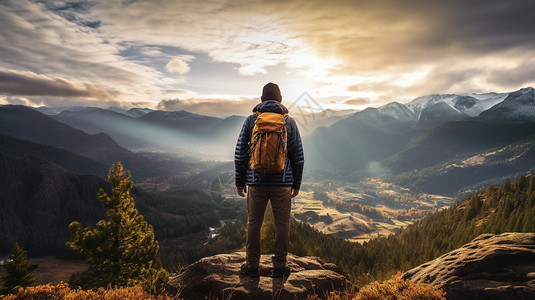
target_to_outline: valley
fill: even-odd
[[[443,209],[452,205],[454,201],[451,197],[414,192],[409,189],[385,182],[377,178],[369,178],[353,184],[346,184],[338,182],[329,182],[310,184],[305,191],[300,192],[299,196],[293,201],[292,212],[295,218],[310,225],[321,232],[343,238],[352,242],[365,242],[380,236],[387,236],[397,232],[414,221],[432,213],[437,210]]]
[[[59,260],[69,256],[64,245],[71,237],[67,227],[70,222],[77,220],[89,227],[105,217],[102,205],[96,198],[99,188],[109,189],[105,174],[111,165],[120,160],[131,173],[134,186],[132,193],[138,210],[154,228],[164,266],[172,270],[211,255],[242,249],[245,243],[246,201],[235,193],[233,152],[236,137],[245,116],[209,117],[184,111],[132,110],[85,108],[56,110],[36,109],[18,105],[0,106],[0,175],[5,179],[0,184],[0,235],[6,243],[1,245],[0,256],[6,256],[13,242],[18,240],[33,258],[42,259],[43,268],[36,273],[58,280],[66,280],[66,275],[53,268],[71,262]],[[408,104],[394,103],[347,114],[328,112],[300,120],[306,162],[300,195],[292,201],[293,251],[300,255],[320,255],[335,261],[346,256],[331,249],[333,244],[346,243],[344,247],[355,249],[391,240],[431,216],[441,215],[466,195],[492,185],[498,185],[535,170],[535,118],[526,113],[526,99],[535,99],[534,89],[528,88],[508,94],[458,95],[437,95],[421,97]],[[357,262],[350,271],[355,275],[375,268],[368,262]],[[302,235],[309,239],[329,242],[311,250],[304,241]],[[424,252],[428,259],[446,248],[438,244],[433,252]],[[378,274],[391,274],[387,265],[372,271]],[[501,107],[517,113],[502,113]],[[84,266],[73,265],[71,269],[76,270]]]

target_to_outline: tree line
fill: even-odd
[[[64,169],[56,164],[41,158],[32,156],[19,157],[11,154],[0,152],[0,191],[0,239],[5,242],[0,243],[0,255],[7,255],[14,242],[19,242],[32,256],[51,255],[70,255],[63,245],[71,236],[67,227],[73,220],[77,220],[85,226],[93,224],[105,216],[105,209],[96,196],[100,188],[111,192],[111,186],[102,178],[92,175],[83,175]],[[214,205],[206,192],[190,190],[178,190],[172,193],[149,192],[134,187],[132,193],[136,200],[136,206],[154,228],[157,239],[175,238],[207,230],[209,226],[213,226],[219,223],[219,216]],[[225,217],[232,219],[234,212],[227,211]]]
[[[421,264],[462,246],[483,233],[499,234],[505,232],[535,232],[535,175],[518,176],[513,182],[507,181],[501,186],[489,187],[470,195],[449,208],[438,211],[413,223],[395,234],[376,238],[362,244],[349,242],[320,232],[307,224],[292,219],[290,237],[290,253],[302,256],[318,256],[343,268],[357,284],[362,284],[387,279],[399,271],[406,271]],[[270,253],[274,227],[272,215],[267,211],[262,233],[262,248],[264,253]],[[239,226],[234,227],[235,232],[222,232],[221,239],[235,238],[240,240],[232,244],[226,244],[221,246],[244,245],[246,236],[236,234],[245,232],[245,221]],[[219,252],[232,251],[223,247]]]

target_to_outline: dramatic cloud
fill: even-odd
[[[185,74],[189,72],[190,71],[190,67],[186,61],[180,58],[176,57],[170,60],[166,65],[166,68],[168,72],[173,73]]]
[[[175,99],[167,99],[160,101],[156,108],[162,110],[173,111],[184,110],[195,113],[205,115],[223,117],[221,116],[238,115],[250,115],[254,106],[260,102],[258,98],[243,98],[239,100],[209,99],[187,99],[183,100]]]
[[[25,99],[20,98],[16,97],[2,96],[0,96],[0,105],[10,104],[15,105],[29,105],[29,101],[28,101]]]
[[[506,66],[498,67],[490,71],[488,77],[490,82],[497,85],[509,87],[509,88],[513,89],[518,87],[518,85],[526,86],[532,84],[535,77],[535,58],[531,57],[520,60],[515,60],[510,64]]]
[[[53,79],[46,76],[25,71],[3,70],[0,69],[0,93],[4,94],[33,96],[37,95],[50,96],[73,97],[84,97],[105,100],[110,100],[112,97],[107,91],[93,84],[85,83],[74,83],[64,79],[58,78]]]
[[[502,51],[518,48],[534,50],[535,44],[535,32],[531,29],[535,24],[532,14],[535,10],[535,3],[518,0],[505,2],[496,0],[492,1],[437,1],[425,2],[413,0],[387,1],[338,1],[334,0],[320,9],[314,9],[320,5],[322,1],[309,1],[310,4],[299,7],[293,2],[284,2],[278,9],[282,11],[300,11],[292,19],[285,21],[284,26],[296,32],[323,57],[335,56],[343,62],[344,67],[334,71],[346,70],[349,74],[365,71],[388,71],[393,68],[431,63],[454,57],[460,59],[484,55],[500,55]]]
[[[242,74],[265,74],[271,66],[282,65],[295,71],[286,76],[303,76],[316,84],[318,93],[359,97],[367,96],[400,98],[418,96],[404,90],[426,93],[449,92],[454,85],[468,91],[488,88],[501,90],[508,88],[487,77],[495,67],[492,61],[504,62],[511,58],[511,51],[516,49],[528,55],[535,55],[535,22],[531,15],[535,10],[535,3],[523,1],[437,1],[425,2],[413,0],[387,1],[358,1],[332,0],[327,4],[323,1],[250,1],[237,3],[229,1],[194,3],[187,1],[140,1],[131,2],[100,2],[95,9],[106,21],[102,29],[133,36],[146,43],[165,43],[189,50],[206,53],[216,61],[237,63]],[[459,65],[459,71],[480,69],[477,81],[471,80],[461,83],[450,81],[441,85],[439,90],[423,87],[431,78],[413,75],[414,70],[427,68],[437,70],[450,67],[452,63]],[[359,95],[345,88],[361,83]],[[522,84],[534,84],[535,80],[522,80]],[[475,65],[474,59],[481,65]]]
[[[162,99],[177,98],[204,103],[206,99],[253,97],[265,82],[274,81],[286,90],[286,99],[292,99],[307,91],[323,104],[332,99],[340,103],[345,99],[370,99],[369,106],[391,101],[407,101],[426,94],[489,91],[504,92],[535,84],[535,30],[535,2],[522,0],[430,1],[409,0],[387,1],[350,0],[268,1],[257,0],[247,1],[222,0],[214,1],[161,0],[111,1],[96,0],[38,1],[20,0],[16,1],[0,1],[0,68],[42,74],[52,79],[63,78],[68,81],[86,83],[102,89],[122,101],[142,101],[157,103]],[[168,90],[187,90],[187,95],[168,95]]]
[[[100,1],[92,11],[104,20],[101,29],[117,39],[121,39],[125,36],[142,43],[171,45],[192,51],[199,51],[207,54],[217,62],[229,62],[239,64],[239,72],[250,75],[268,72],[267,67],[283,63],[287,57],[297,45],[290,32],[278,28],[278,16],[269,14],[271,9],[269,4],[250,2],[236,3],[232,1],[218,1],[204,2],[158,0],[154,1],[143,0],[132,2],[108,1]],[[261,13],[265,4],[265,13]]]
[[[68,81],[90,83],[86,89],[91,90],[93,86],[98,86],[116,95],[120,95],[127,99],[141,101],[159,95],[158,86],[164,85],[167,79],[161,73],[150,67],[125,59],[119,55],[122,49],[120,45],[108,41],[106,37],[90,27],[79,25],[44,9],[40,4],[23,0],[18,1],[0,1],[0,54],[2,58],[0,62],[0,68],[43,74],[50,78],[64,78]]]

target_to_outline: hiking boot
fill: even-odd
[[[287,277],[290,275],[291,271],[289,267],[287,266],[286,266],[282,268],[274,268],[273,270],[272,277],[275,278],[280,278]]]
[[[259,269],[257,268],[252,268],[248,267],[247,263],[246,263],[242,265],[240,269],[240,273],[243,275],[248,276],[255,278],[255,277],[259,277]]]

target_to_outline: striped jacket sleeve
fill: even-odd
[[[289,132],[288,143],[288,158],[290,162],[292,168],[293,180],[292,189],[299,189],[301,185],[304,165],[304,153],[300,134],[296,123],[293,118],[288,118],[291,123],[291,132]]]
[[[246,183],[247,172],[249,160],[248,150],[249,146],[248,144],[251,138],[252,131],[251,124],[251,118],[254,116],[249,116],[244,122],[236,144],[235,155],[234,159],[235,161],[235,181],[236,187],[245,187]]]

